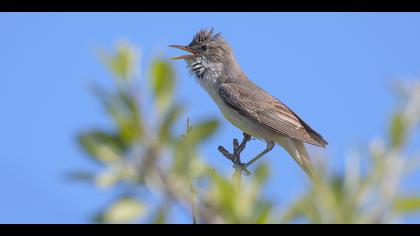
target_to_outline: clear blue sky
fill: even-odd
[[[111,49],[118,39],[125,39],[139,47],[143,58],[147,60],[156,55],[174,56],[180,53],[165,47],[170,44],[188,44],[196,30],[213,25],[231,44],[239,62],[249,77],[292,108],[312,126],[325,136],[330,143],[324,154],[328,155],[336,169],[340,171],[345,156],[354,147],[362,147],[366,141],[382,135],[394,102],[390,88],[392,79],[420,75],[420,14],[415,13],[128,13],[0,13],[0,75],[2,84],[0,88],[1,127],[0,182],[0,222],[49,223],[85,223],[94,212],[112,199],[112,193],[96,189],[90,185],[66,182],[65,173],[74,169],[101,170],[81,152],[74,140],[76,133],[85,128],[107,124],[100,106],[86,87],[93,81],[108,85],[110,76],[94,55],[97,48]],[[277,148],[264,160],[271,163],[274,176],[268,192],[286,202],[303,191],[305,179],[302,173],[284,151]],[[216,107],[207,95],[188,74],[184,62],[174,62],[180,81],[177,92],[181,100],[188,101],[190,116],[193,122],[207,116],[221,117]],[[204,153],[217,168],[228,173],[231,165],[215,151],[219,144],[230,144],[232,137],[239,137],[242,133],[223,120],[223,129],[207,143]],[[265,147],[263,143],[254,141],[247,153],[255,153]],[[408,192],[418,189],[419,174],[415,179],[405,185]]]

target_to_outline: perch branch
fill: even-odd
[[[246,175],[251,175],[251,173],[247,168],[246,164],[241,162],[241,156],[240,158],[241,153],[245,148],[247,143],[251,140],[251,136],[245,133],[243,133],[243,139],[240,145],[237,139],[233,139],[233,154],[228,151],[227,150],[227,149],[222,146],[218,146],[218,151],[225,157],[233,163],[233,167],[235,168],[235,175],[236,175],[240,176],[242,172]]]

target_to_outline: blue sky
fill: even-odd
[[[170,56],[179,55],[178,51],[165,47],[170,44],[187,44],[198,29],[212,26],[223,34],[232,47],[239,62],[248,77],[289,106],[330,142],[328,149],[322,151],[337,170],[341,170],[345,155],[355,147],[364,147],[366,141],[383,135],[394,102],[391,90],[392,79],[418,76],[420,72],[420,14],[416,13],[0,13],[0,73],[2,83],[0,97],[1,116],[0,199],[0,222],[47,223],[86,223],[94,212],[112,199],[112,193],[96,189],[88,184],[71,183],[65,180],[65,173],[75,169],[100,170],[99,166],[87,159],[75,142],[75,134],[86,128],[108,124],[99,104],[88,90],[90,82],[110,84],[109,74],[99,62],[94,52],[99,48],[112,49],[118,40],[124,39],[140,47],[143,68],[156,55]],[[271,164],[274,176],[268,192],[285,203],[303,191],[305,182],[303,174],[283,150],[276,148],[265,161]],[[189,75],[183,62],[174,62],[179,80],[177,91],[178,98],[189,105],[188,115],[193,122],[208,116],[221,117],[216,107],[207,95]],[[223,128],[204,147],[203,152],[211,164],[228,174],[231,166],[215,150],[219,144],[230,144],[232,137],[240,137],[240,131],[223,121]],[[263,143],[255,141],[246,152],[250,155],[265,147]],[[407,191],[415,191],[420,174],[405,186]],[[314,153],[322,150],[310,148]]]

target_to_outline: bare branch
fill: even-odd
[[[245,163],[241,162],[241,156],[242,151],[246,148],[246,144],[251,140],[251,136],[245,133],[243,133],[243,139],[240,145],[237,139],[233,139],[233,154],[228,151],[227,149],[222,146],[218,146],[218,151],[225,157],[233,163],[233,167],[234,167],[236,171],[235,175],[243,173],[246,175],[251,175],[251,172],[246,168]]]

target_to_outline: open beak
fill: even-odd
[[[191,53],[193,54],[184,55],[172,58],[171,59],[173,60],[186,59],[196,56],[198,53],[198,51],[191,48],[187,46],[173,45],[169,45],[169,47],[177,48]]]

